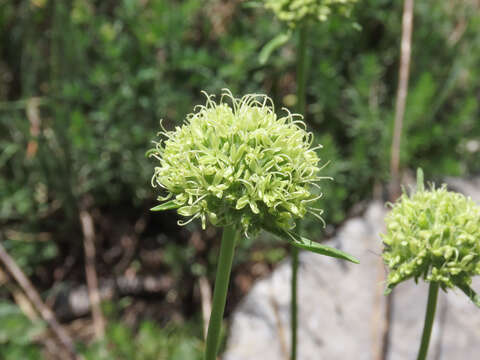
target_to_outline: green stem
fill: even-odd
[[[297,72],[297,112],[305,117],[306,103],[306,84],[307,64],[308,60],[307,53],[307,24],[303,23],[300,27],[298,35]],[[297,331],[298,327],[297,308],[297,282],[299,249],[293,246],[291,251],[292,263],[291,294],[291,360],[296,360],[297,356]],[[300,236],[301,234],[301,224],[300,221],[296,225]]]
[[[439,286],[438,282],[430,282],[429,292],[425,320],[421,344],[418,355],[417,360],[425,360],[427,355],[431,333],[435,314],[438,294]]]
[[[235,244],[238,233],[235,227],[231,226],[227,226],[223,230],[222,238],[216,276],[211,315],[207,334],[205,356],[205,360],[215,360],[218,350],[220,339],[220,334],[225,305],[233,259]]]
[[[297,69],[297,112],[301,114],[306,117],[305,111],[306,109],[306,90],[307,68],[308,57],[307,56],[307,24],[302,24],[300,27],[298,36]]]

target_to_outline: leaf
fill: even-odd
[[[17,152],[20,148],[21,147],[16,144],[12,143],[11,144],[7,143],[6,144],[2,142],[1,146],[2,150],[0,154],[0,167],[3,167]]]
[[[272,233],[290,242],[293,246],[319,254],[340,259],[349,261],[353,263],[359,264],[359,260],[352,256],[338,249],[324,245],[301,236],[290,232],[278,230],[274,230],[268,229]]]
[[[469,285],[463,284],[465,285],[457,285],[470,299],[477,307],[480,307],[480,297]]]
[[[324,245],[293,233],[289,233],[292,239],[291,244],[296,247],[300,248],[316,253],[349,261],[358,264],[359,260],[352,256],[338,249]]]
[[[259,56],[259,61],[261,65],[265,64],[272,53],[273,52],[278,48],[283,45],[289,40],[291,36],[291,32],[286,32],[288,33],[283,33],[278,35],[268,42],[261,50]]]
[[[32,321],[25,316],[17,306],[5,301],[0,301],[0,322],[2,325],[0,329],[0,350],[3,344],[4,345],[9,343],[21,346],[29,346],[44,330],[44,324],[39,321]]]
[[[176,200],[173,200],[160,204],[150,209],[150,211],[162,211],[166,210],[175,209],[179,208],[181,205],[179,205],[174,201]]]

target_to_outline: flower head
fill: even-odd
[[[351,9],[351,5],[358,0],[264,0],[265,8],[272,10],[280,20],[286,22],[293,27],[299,23],[309,18],[319,21],[325,21],[334,10],[344,14],[348,15]]]
[[[241,98],[235,98],[225,89],[218,104],[212,95],[207,95],[206,105],[197,106],[187,117],[185,124],[172,131],[161,131],[164,138],[149,154],[158,160],[159,164],[155,169],[151,184],[165,190],[167,195],[158,199],[167,202],[160,205],[157,210],[176,208],[179,214],[193,219],[200,218],[204,229],[207,220],[217,226],[236,225],[247,234],[253,234],[262,228],[288,231],[294,227],[294,220],[302,217],[308,212],[320,218],[322,210],[310,207],[311,203],[320,197],[310,191],[321,178],[319,174],[319,159],[312,145],[314,135],[306,131],[300,115],[292,114],[287,111],[283,117],[278,117],[275,113],[272,100],[264,95],[247,95]]]
[[[390,270],[387,280],[387,293],[398,283],[413,277],[416,281],[422,277],[428,282],[438,282],[444,291],[449,288],[458,287],[472,297],[473,291],[469,288],[472,276],[480,274],[480,208],[470,199],[461,194],[447,191],[446,186],[424,190],[422,187],[410,196],[404,193],[394,205],[386,220],[386,234],[382,236],[385,247],[383,258]]]

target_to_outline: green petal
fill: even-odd
[[[201,209],[201,207],[197,205],[192,205],[194,206],[182,206],[182,207],[178,209],[178,214],[188,217],[193,215],[199,213]]]
[[[243,196],[239,199],[238,199],[236,203],[236,207],[234,207],[238,210],[242,209],[249,203],[249,199],[247,195]]]
[[[176,200],[172,200],[167,202],[166,203],[160,204],[150,209],[150,211],[161,211],[179,208],[182,205],[178,205],[175,201]]]

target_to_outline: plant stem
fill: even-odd
[[[421,344],[418,355],[417,360],[425,360],[427,355],[431,333],[436,309],[439,286],[438,282],[431,282],[429,288],[429,292],[425,320]]]
[[[231,226],[227,226],[223,230],[222,238],[216,276],[213,299],[212,306],[212,311],[208,328],[206,343],[205,360],[215,360],[218,350],[220,339],[220,333],[224,311],[233,258],[236,239],[238,233],[235,227]]]
[[[307,64],[308,59],[307,56],[307,24],[302,24],[300,27],[298,36],[297,65],[297,112],[305,117],[306,117],[305,111],[306,109],[306,86]]]
[[[298,37],[297,70],[297,112],[305,117],[306,103],[306,90],[307,56],[307,24],[305,23],[300,26]],[[292,246],[291,254],[292,260],[291,297],[291,360],[296,360],[297,356],[297,330],[298,326],[297,311],[297,282],[299,249]],[[299,220],[297,226],[300,236],[301,234],[301,223]]]

